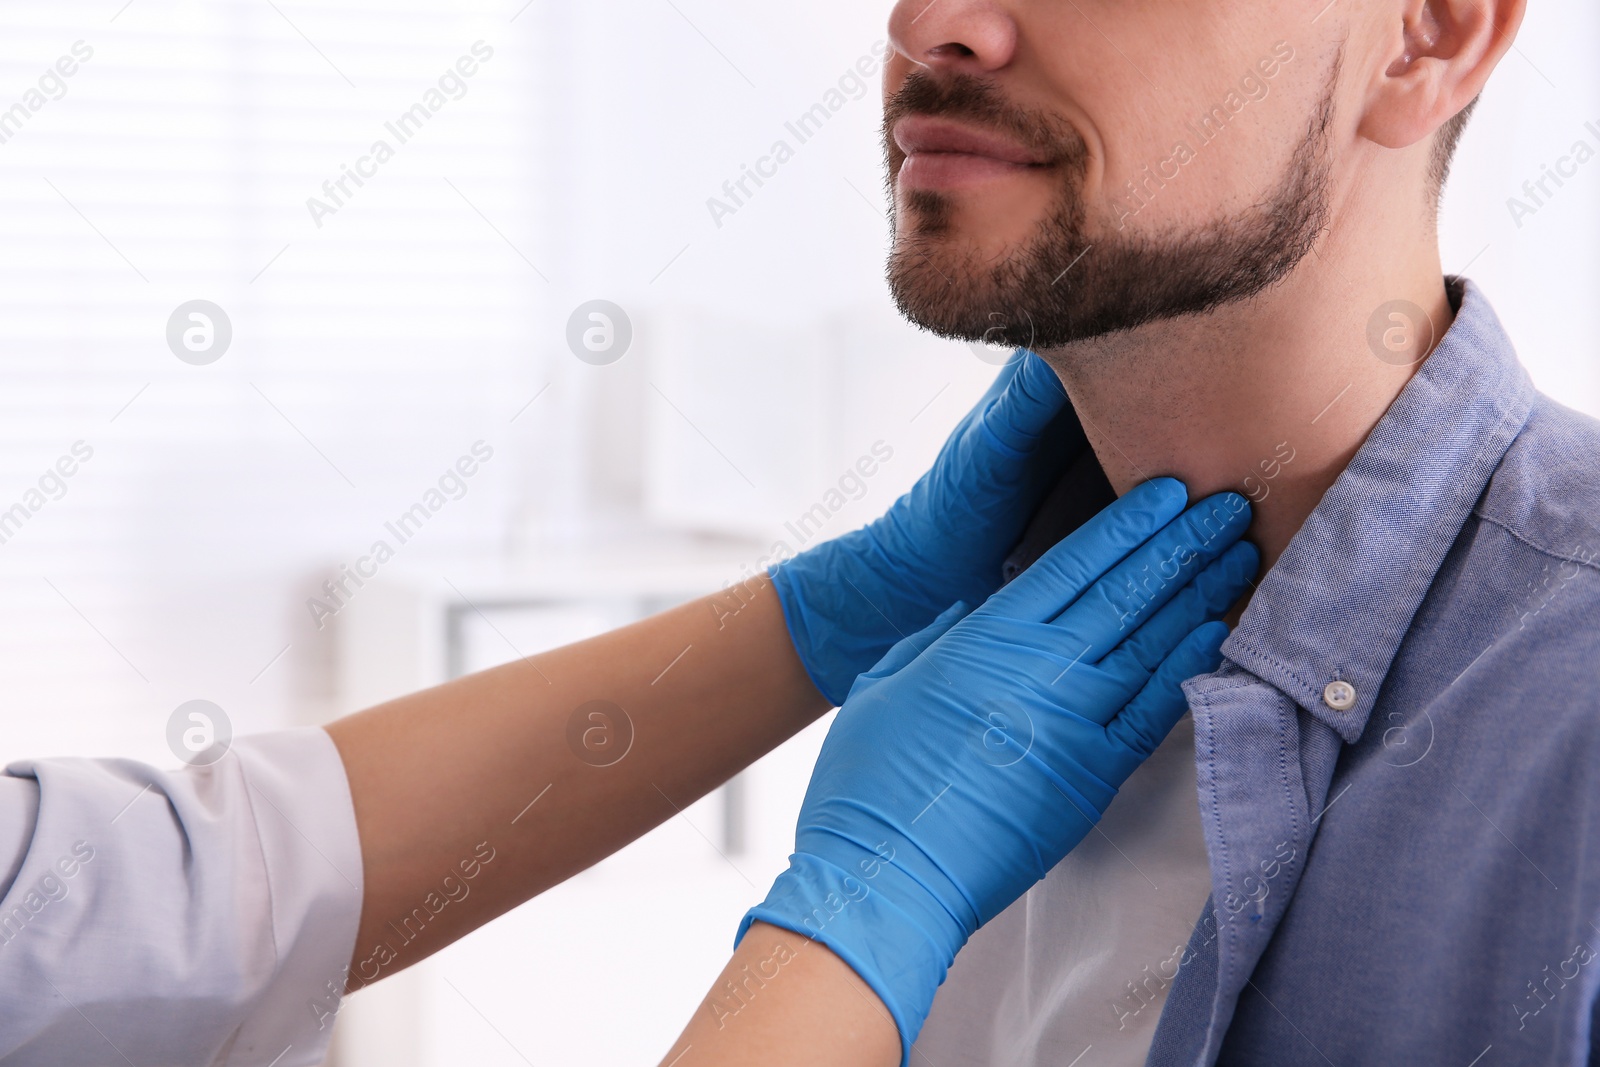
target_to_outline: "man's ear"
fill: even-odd
[[[1526,0],[1395,0],[1389,11],[1399,10],[1381,29],[1378,44],[1381,69],[1375,69],[1358,132],[1369,140],[1388,148],[1403,149],[1427,137],[1474,100],[1511,44],[1524,14]]]

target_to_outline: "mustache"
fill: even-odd
[[[1072,125],[1050,112],[1022,107],[1011,102],[994,84],[972,75],[960,73],[935,76],[923,71],[913,71],[885,103],[882,132],[886,149],[892,160],[900,154],[893,140],[893,128],[898,121],[912,115],[968,120],[1004,132],[1053,164],[1064,164],[1080,171],[1088,162],[1088,146]]]

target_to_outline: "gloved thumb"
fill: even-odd
[[[1029,352],[1021,356],[1021,364],[1005,388],[983,414],[983,427],[1005,449],[1014,453],[1029,453],[1057,413],[1066,405],[1067,395],[1054,370],[1039,355]]]
[[[872,669],[858,677],[851,689],[847,700],[884,678],[896,673],[908,665],[971,611],[971,607],[966,601],[957,601],[940,614],[924,629],[904,638],[891,647]]]

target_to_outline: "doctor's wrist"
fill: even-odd
[[[781,927],[756,922],[719,975],[680,1038],[661,1060],[662,1067],[683,1067],[691,1062],[701,1067],[745,1067],[754,1062],[766,1067],[809,1067],[822,1062],[834,1067],[888,1067],[901,1061],[901,1042],[893,1021],[872,988],[826,946]]]

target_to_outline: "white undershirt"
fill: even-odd
[[[1095,831],[1024,896],[974,935],[955,961],[915,1045],[911,1062],[918,1067],[962,1067],[987,1064],[1006,1067],[1139,1067],[1144,1064],[1173,973],[1210,891],[1208,863],[1198,812],[1192,719],[1185,716],[1155,753],[1125,784]]]

